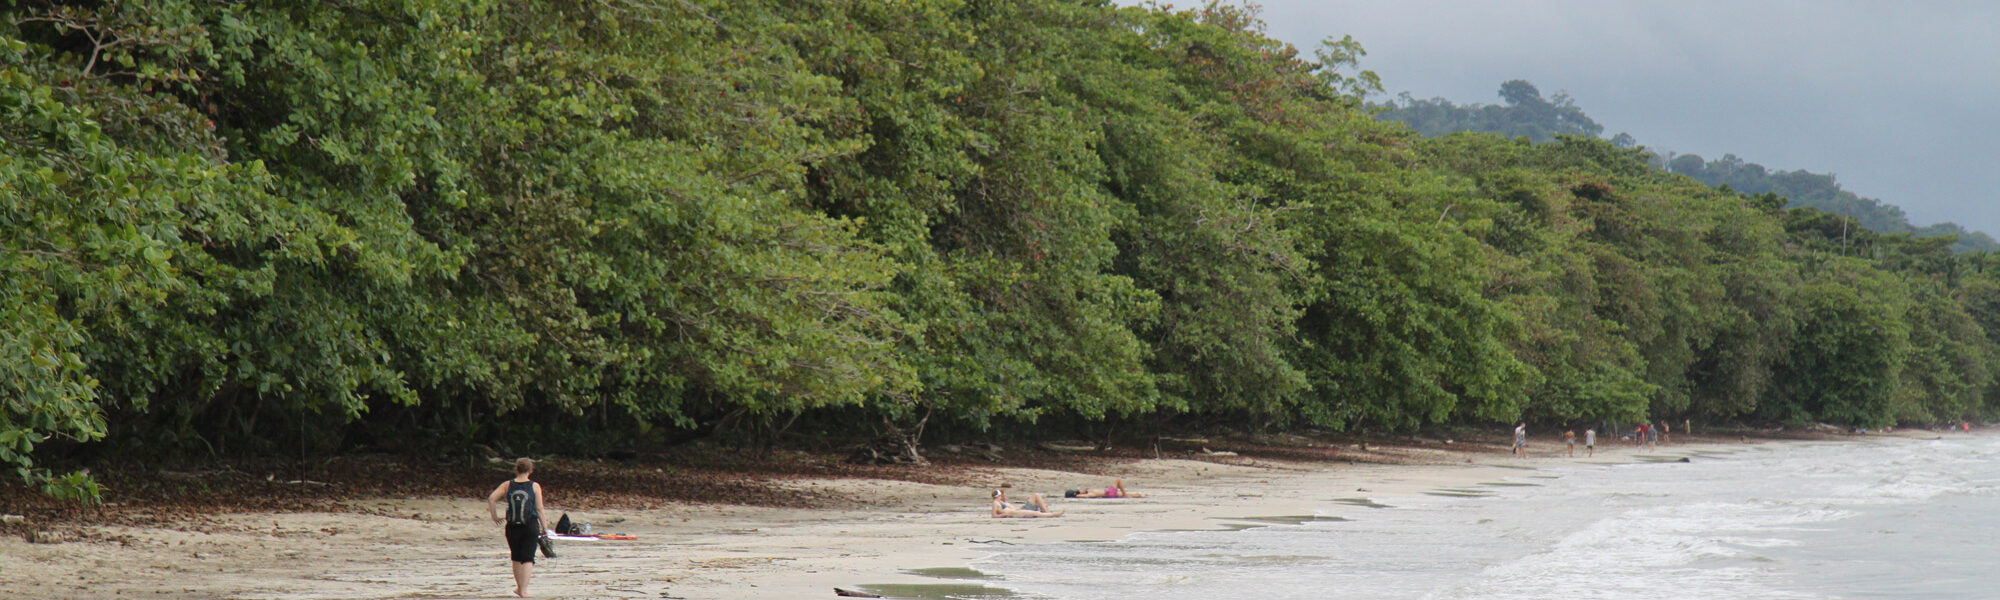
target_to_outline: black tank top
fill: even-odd
[[[510,482],[506,494],[508,505],[508,523],[517,525],[536,524],[540,523],[536,493],[533,481],[525,482],[514,481]]]

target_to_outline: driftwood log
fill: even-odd
[[[969,445],[947,444],[935,448],[950,454],[975,457],[991,462],[999,462],[1003,459],[1001,447],[991,444],[977,444]]]
[[[905,433],[892,423],[887,423],[885,432],[873,440],[856,448],[848,459],[849,463],[867,465],[901,464],[906,465],[928,465],[928,461],[919,452],[916,436]]]

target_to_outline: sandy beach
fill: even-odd
[[[1491,443],[1423,444],[1343,449],[1368,461],[1297,459],[1198,454],[1108,462],[1092,474],[1016,467],[971,467],[973,481],[953,486],[878,479],[783,479],[776,485],[843,499],[830,508],[784,508],[694,503],[635,510],[581,510],[565,507],[562,488],[550,489],[550,511],[593,524],[597,531],[631,534],[638,540],[558,542],[559,557],[539,562],[531,592],[542,598],[834,598],[834,588],[953,583],[922,570],[962,568],[998,546],[1085,540],[1113,540],[1144,531],[1240,528],[1301,519],[1346,508],[1365,512],[1367,499],[1393,504],[1394,499],[1521,476],[1528,469],[1665,460],[1763,442],[1704,437],[1642,453],[1626,443],[1600,444],[1595,458],[1568,457],[1560,441],[1537,440],[1523,458]],[[99,525],[73,540],[35,544],[17,535],[0,539],[0,589],[24,598],[241,598],[328,599],[513,597],[500,528],[488,521],[483,488],[456,498],[384,498],[367,500],[340,512],[223,513],[183,526],[147,527]],[[1001,486],[1017,499],[1036,492],[1050,494],[1066,516],[1040,519],[994,519],[988,513],[987,496]],[[1064,488],[1106,486],[1121,476],[1144,499],[1062,500]]]

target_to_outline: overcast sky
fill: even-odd
[[[1902,207],[1917,226],[1950,220],[2000,237],[2000,48],[2000,2],[1729,1],[1515,0],[1504,1],[1380,0],[1264,0],[1262,14],[1271,35],[1310,53],[1322,38],[1352,35],[1369,51],[1361,66],[1379,74],[1390,96],[1406,91],[1419,98],[1443,97],[1458,103],[1498,103],[1497,90],[1506,79],[1527,79],[1549,97],[1563,90],[1605,129],[1606,138],[1625,131],[1656,152],[1694,153],[1713,160],[1728,152],[1773,169],[1834,173],[1847,190]]]

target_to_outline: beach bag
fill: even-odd
[[[569,517],[564,513],[560,518],[555,528],[555,533],[561,535],[570,535],[576,533]]]

